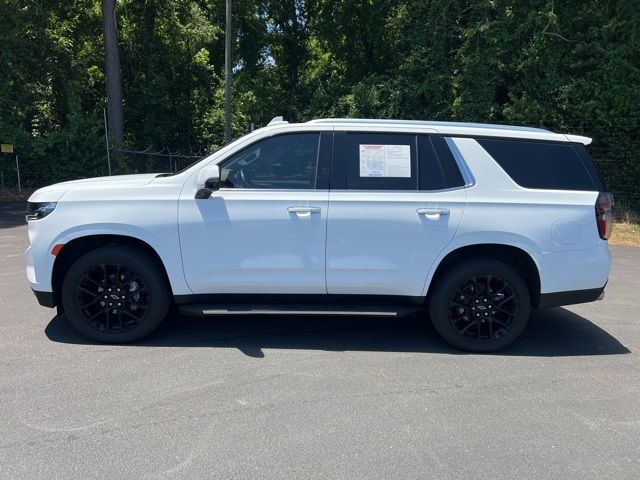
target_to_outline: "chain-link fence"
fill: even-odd
[[[631,210],[640,215],[640,119],[633,119],[627,118],[615,120],[615,124],[607,125],[600,124],[596,125],[587,121],[573,125],[563,130],[567,133],[582,135],[593,138],[593,142],[588,148],[603,179],[606,186],[614,195],[618,211]]]
[[[640,119],[628,119],[621,119],[610,125],[594,124],[590,121],[578,122],[555,131],[584,135],[595,139],[589,149],[602,176],[609,190],[614,193],[618,211],[629,210],[640,214]],[[59,166],[54,159],[48,158],[46,162],[24,162],[20,167],[21,183],[23,188],[32,189],[62,180],[107,175],[110,165],[112,175],[138,173],[165,172],[176,172],[197,161],[207,153],[165,148],[161,150],[121,150],[116,154],[112,153],[109,166],[106,155],[85,167],[77,167],[72,174],[58,175],[49,179]],[[15,155],[0,154],[0,190],[16,189],[18,182]]]
[[[0,154],[0,191],[17,190],[20,186],[25,190],[30,191],[43,186],[61,181],[101,176],[143,173],[175,173],[198,161],[205,156],[205,152],[189,152],[165,148],[161,150],[127,150],[109,151],[109,156],[105,155],[90,161],[83,165],[76,165],[70,172],[62,168],[64,165],[57,163],[55,159],[47,158],[40,161],[28,160],[16,160],[16,155]]]
[[[183,169],[204,157],[204,153],[184,153],[180,150],[172,151],[167,148],[160,151],[141,150],[119,150],[117,156],[112,164],[112,174],[150,173],[155,172],[170,173],[174,173]]]

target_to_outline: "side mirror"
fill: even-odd
[[[220,173],[218,165],[211,165],[202,169],[199,173],[197,179],[195,198],[198,199],[206,199],[210,197],[213,192],[218,190],[220,185]]]

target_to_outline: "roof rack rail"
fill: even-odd
[[[288,122],[284,120],[283,116],[275,116],[268,124],[268,126],[271,126],[281,124],[288,124]]]
[[[323,123],[346,124],[382,124],[409,125],[429,127],[454,127],[481,128],[503,130],[538,132],[549,132],[549,130],[539,128],[507,125],[465,122],[431,121],[415,120],[368,119],[345,118],[325,118],[321,119],[315,119],[306,123]]]

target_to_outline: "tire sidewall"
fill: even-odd
[[[161,270],[150,256],[144,252],[134,248],[122,246],[105,246],[92,251],[80,257],[69,269],[62,284],[62,303],[69,322],[83,335],[94,340],[107,343],[123,343],[135,341],[146,336],[156,329],[165,317],[169,309],[170,303],[170,291]],[[115,263],[125,265],[139,275],[148,289],[149,303],[149,311],[141,325],[129,332],[123,333],[107,333],[96,330],[87,323],[76,301],[76,288],[84,274],[91,268],[102,263]]]
[[[498,350],[506,347],[518,338],[527,325],[531,309],[530,295],[527,286],[519,273],[508,265],[493,259],[484,259],[480,258],[466,261],[456,265],[442,277],[434,289],[429,302],[429,313],[434,327],[447,342],[459,349],[475,352],[486,352]],[[465,280],[472,276],[492,275],[500,277],[510,284],[517,298],[518,308],[512,328],[501,338],[487,342],[474,342],[463,337],[455,330],[449,319],[449,301],[455,289]]]

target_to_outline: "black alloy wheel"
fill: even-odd
[[[171,302],[171,293],[161,264],[145,251],[124,245],[110,245],[98,248],[83,255],[69,268],[62,285],[62,303],[68,320],[81,334],[94,340],[109,343],[123,343],[135,341],[151,333],[162,321],[168,313]]]
[[[100,332],[120,334],[131,331],[140,326],[144,321],[149,309],[149,291],[139,274],[129,267],[119,264],[103,263],[89,269],[81,278],[76,288],[76,301],[87,323]]]
[[[518,298],[512,286],[501,277],[493,275],[484,275],[473,277],[463,281],[449,299],[449,320],[456,332],[464,338],[474,341],[483,342],[497,340],[504,336],[512,327],[518,311]]]
[[[514,269],[505,263],[489,258],[474,258],[463,260],[451,267],[433,286],[429,296],[428,312],[434,327],[447,342],[459,349],[476,352],[486,352],[501,349],[512,343],[522,332],[527,324],[531,308],[531,303],[529,290],[521,275]]]

